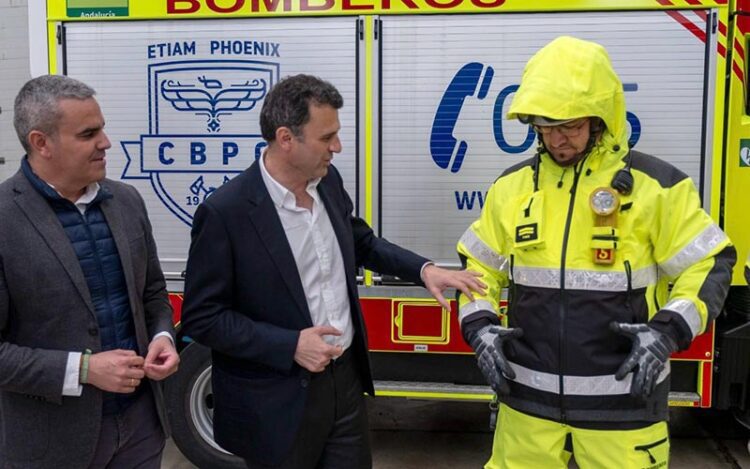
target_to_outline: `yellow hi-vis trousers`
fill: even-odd
[[[571,435],[574,458],[580,469],[607,469],[611,468],[636,469],[647,469],[667,468],[669,460],[669,444],[667,422],[659,422],[648,427],[632,430],[599,430],[583,429],[560,423],[535,417],[516,411],[501,403],[497,428],[494,436],[493,453],[484,469],[515,469],[520,468],[567,469],[570,453],[564,449],[566,436]]]

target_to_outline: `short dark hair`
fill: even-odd
[[[37,130],[49,135],[53,135],[57,132],[59,121],[62,115],[59,109],[59,101],[63,99],[70,99],[85,100],[91,98],[95,95],[94,89],[80,81],[63,75],[43,75],[30,80],[22,87],[15,99],[14,108],[14,126],[18,137],[25,151],[29,153],[31,149],[28,142],[28,136],[31,131]]]
[[[295,136],[300,136],[302,132],[301,127],[310,120],[309,107],[311,102],[317,105],[327,105],[339,110],[343,105],[343,98],[337,89],[330,83],[312,75],[299,74],[286,77],[279,81],[268,93],[263,104],[260,115],[260,122],[262,137],[269,142],[275,140],[276,130],[280,127],[288,127]]]

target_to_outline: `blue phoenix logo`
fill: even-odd
[[[162,96],[178,111],[188,111],[208,118],[207,123],[207,131],[212,132],[218,132],[221,126],[220,117],[224,115],[230,115],[235,112],[249,111],[255,107],[257,102],[265,96],[268,88],[267,81],[263,79],[248,80],[240,84],[231,84],[225,88],[221,80],[199,76],[197,80],[200,85],[167,79],[163,80],[160,88]]]

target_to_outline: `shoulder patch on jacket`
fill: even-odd
[[[516,164],[508,168],[502,172],[498,179],[523,169],[527,167],[533,167],[534,163],[536,157],[531,157]]]
[[[689,176],[668,162],[647,154],[635,151],[631,151],[630,158],[632,159],[631,168],[641,172],[654,179],[664,188],[668,188],[672,187]]]

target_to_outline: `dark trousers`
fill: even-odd
[[[246,463],[249,469],[263,469],[273,467],[280,469],[369,469],[373,466],[369,441],[367,415],[362,386],[352,352],[348,349],[340,358],[328,365],[323,372],[313,374],[310,381],[307,401],[299,432],[286,459],[280,466],[267,466],[248,461]]]
[[[159,469],[161,465],[161,458],[165,443],[165,437],[158,417],[151,389],[146,389],[136,401],[120,414],[103,416],[101,429],[94,458],[89,469]]]

